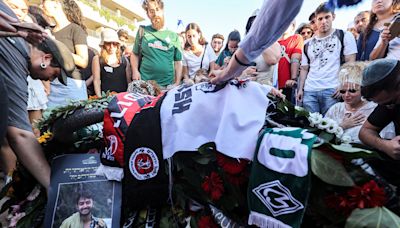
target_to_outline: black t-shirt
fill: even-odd
[[[87,45],[87,33],[78,25],[74,23],[70,23],[69,25],[58,31],[53,33],[55,39],[61,42],[66,45],[66,47],[72,52],[70,53],[76,54],[75,44],[76,45]],[[82,73],[83,69],[77,66],[77,68],[72,75],[73,78],[77,79],[81,79],[83,78]],[[90,66],[88,65],[88,67],[92,67]]]
[[[395,126],[396,135],[400,135],[400,105],[396,105],[392,108],[388,108],[387,106],[378,105],[368,118],[368,121],[373,125],[381,129],[388,125],[392,120]],[[383,151],[380,155],[386,159],[382,160],[376,159],[377,160],[372,160],[368,162],[376,172],[380,175],[390,183],[400,188],[400,178],[399,180],[400,172],[400,161],[389,158]]]
[[[390,108],[386,106],[378,105],[368,118],[368,121],[373,125],[382,129],[388,125],[392,120],[395,126],[396,135],[400,135],[400,105],[395,105],[394,107],[390,107]]]
[[[111,91],[116,92],[124,92],[127,90],[128,84],[126,74],[126,68],[127,62],[126,57],[122,57],[121,60],[121,64],[117,67],[112,67],[105,63],[101,63],[100,65],[100,69],[101,91],[103,92]]]

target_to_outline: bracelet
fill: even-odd
[[[248,67],[249,66],[253,66],[250,64],[246,64],[242,62],[237,58],[236,54],[235,53],[234,57],[237,62],[239,65]]]

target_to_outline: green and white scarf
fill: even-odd
[[[298,128],[268,128],[263,131],[258,140],[256,152],[253,161],[248,191],[248,200],[250,213],[248,223],[250,225],[256,225],[260,227],[275,228],[300,227],[304,213],[310,190],[311,179],[310,156],[312,146],[317,136],[306,132],[306,130]]]

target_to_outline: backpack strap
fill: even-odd
[[[303,51],[305,56],[307,60],[307,64],[310,65],[310,60],[308,55],[308,51],[309,43],[308,41],[304,46]]]
[[[345,63],[344,48],[344,31],[340,29],[336,29],[334,33],[335,33],[336,37],[337,36],[340,41],[341,46],[340,55],[340,63],[341,65]]]
[[[140,25],[138,32],[139,36],[138,51],[138,70],[140,70],[140,67],[142,59],[142,42],[144,34],[144,30],[145,30],[143,25]]]

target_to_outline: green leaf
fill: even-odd
[[[358,158],[380,158],[379,154],[377,152],[366,149],[352,146],[354,145],[346,144],[337,145],[333,144],[329,144],[330,147],[336,151],[341,153],[342,154],[347,158],[353,159]]]
[[[351,178],[342,164],[327,154],[319,150],[313,149],[311,156],[311,168],[314,174],[326,183],[338,186],[354,186],[354,182]]]
[[[355,209],[347,220],[346,223],[345,228],[355,228],[360,227],[369,228],[373,228],[377,227],[382,228],[400,228],[400,217],[399,217],[388,209],[384,207],[374,207],[376,208],[360,209]]]
[[[326,142],[330,142],[334,137],[334,135],[329,133],[325,131],[321,131],[321,134],[320,132],[319,137],[326,141]]]

